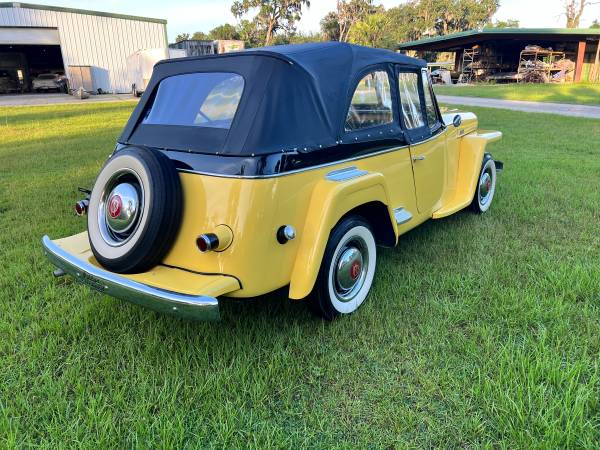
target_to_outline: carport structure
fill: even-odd
[[[596,61],[600,39],[600,29],[539,29],[517,28],[485,28],[478,30],[472,30],[443,36],[439,36],[399,44],[398,49],[404,51],[413,50],[420,56],[424,56],[428,52],[455,52],[455,71],[460,72],[463,68],[464,54],[475,47],[479,47],[482,52],[492,55],[496,58],[496,64],[503,70],[517,72],[520,54],[526,46],[533,45],[552,49],[563,53],[575,62],[574,82],[588,80],[593,67]]]

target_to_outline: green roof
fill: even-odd
[[[15,2],[0,2],[0,8],[19,8],[63,12],[88,15],[123,19],[139,21],[167,24],[167,21],[163,19],[150,18],[130,15],[118,14],[103,12],[79,9],[34,4]]]
[[[553,28],[483,28],[485,29],[473,30],[418,40],[402,43],[398,45],[398,49],[406,49],[406,50],[438,43],[450,43],[454,41],[466,38],[470,38],[502,36],[506,37],[511,35],[517,38],[521,36],[552,36],[556,37],[563,36],[579,36],[592,37],[596,36],[600,38],[600,29],[581,29]]]

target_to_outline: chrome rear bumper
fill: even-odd
[[[216,321],[220,319],[218,298],[182,294],[153,287],[125,278],[113,273],[106,271],[73,256],[54,243],[48,236],[44,236],[42,241],[46,256],[57,267],[77,280],[102,293],[146,307],[162,313],[166,313],[190,319],[206,321]]]

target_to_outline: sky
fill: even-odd
[[[208,31],[216,26],[227,22],[235,25],[236,21],[230,11],[232,0],[172,0],[168,2],[161,0],[130,0],[126,1],[106,0],[101,2],[89,0],[31,0],[32,3],[53,5],[149,17],[166,19],[169,41],[173,41],[178,34],[185,32]],[[563,0],[500,0],[501,5],[494,19],[519,19],[522,27],[537,28],[564,27],[566,20],[562,14]],[[311,0],[311,8],[305,11],[298,27],[302,32],[318,31],[321,18],[328,12],[335,9],[336,0]],[[582,27],[589,27],[595,18],[600,20],[600,4],[588,6],[581,24]],[[387,9],[405,2],[403,0],[375,0],[374,4],[383,4]]]

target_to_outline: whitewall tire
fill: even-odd
[[[375,276],[377,252],[375,239],[368,223],[359,217],[350,217],[343,220],[333,229],[326,247],[313,295],[310,301],[314,310],[325,319],[331,320],[338,316],[350,314],[357,310],[366,299],[370,291]]]
[[[492,203],[494,197],[497,177],[496,165],[490,154],[485,154],[482,166],[477,183],[475,193],[471,205],[471,209],[477,213],[484,213],[488,211]]]

